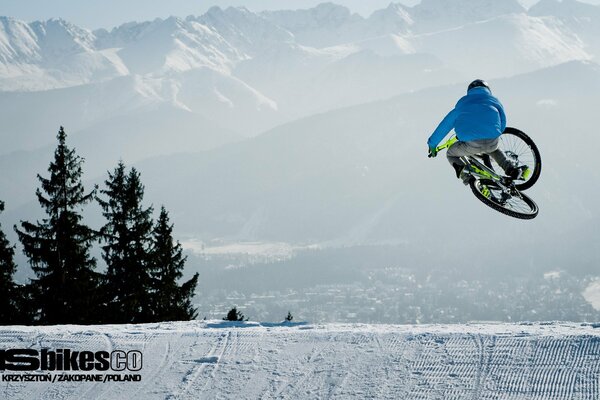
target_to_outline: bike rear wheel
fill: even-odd
[[[517,190],[512,193],[506,193],[496,182],[489,180],[474,180],[469,183],[474,195],[482,202],[493,209],[504,214],[515,218],[524,219],[534,219],[538,214],[539,210],[536,204],[531,198]]]
[[[536,183],[540,176],[542,166],[540,153],[537,147],[531,138],[522,131],[515,128],[507,127],[503,133],[499,138],[499,149],[504,152],[507,158],[517,165],[527,165],[531,171],[527,179],[514,181],[515,188],[522,191],[531,187]],[[504,171],[490,156],[489,161],[491,164],[487,165],[500,175],[504,175]]]

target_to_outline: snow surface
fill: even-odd
[[[479,324],[453,325],[315,325],[300,323],[234,323],[219,321],[194,321],[138,325],[24,327],[18,326],[0,328],[0,348],[68,349],[85,351],[140,350],[143,354],[142,381],[105,384],[97,382],[2,383],[0,397],[8,399],[193,399],[216,398],[245,399],[272,398],[285,399],[308,398],[471,399],[597,399],[600,395],[600,325],[563,323]]]

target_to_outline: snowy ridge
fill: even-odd
[[[279,43],[294,42],[294,37],[291,33],[268,20],[261,15],[254,13],[243,7],[229,7],[224,10],[218,7],[212,7],[208,12],[201,16],[196,18],[188,16],[188,20],[194,20],[209,27],[220,34],[222,37],[234,46],[249,55],[254,55],[259,52],[267,49],[271,46]]]
[[[505,0],[501,1],[491,0],[423,0],[412,8],[411,12],[417,22],[416,29],[420,32],[426,32],[460,26],[466,24],[489,19],[510,14],[518,14],[526,11],[517,0]]]
[[[415,22],[413,17],[412,17],[408,8],[398,3],[391,3],[386,9],[378,10],[372,13],[368,20],[372,25],[380,27],[381,33],[394,32],[399,32],[408,31]]]
[[[564,25],[576,33],[587,46],[590,53],[598,55],[600,51],[600,6],[584,3],[574,0],[565,0],[561,1],[553,0],[542,0],[533,6],[529,11],[529,15],[540,16],[548,16],[556,18],[564,23]]]
[[[600,17],[600,7],[590,4],[574,0],[541,0],[528,10],[529,13],[533,15],[549,15],[561,18],[561,19],[576,18],[580,19],[583,21],[587,19],[596,19]]]
[[[435,54],[452,66],[467,73],[476,75],[480,71],[485,71],[487,75],[498,76],[509,76],[563,63],[572,60],[585,60],[593,57],[588,53],[584,42],[555,17],[532,17],[525,14],[513,14],[465,25],[460,27],[440,32],[415,36],[416,46],[421,52]],[[490,46],[494,48],[493,52],[489,52]]]
[[[309,76],[288,74],[301,88],[311,83],[322,69],[321,56],[315,64],[314,54],[321,49],[340,47],[344,49],[328,63],[337,62],[367,48],[384,57],[392,57],[396,54],[423,53],[441,60],[444,66],[461,71],[471,68],[487,70],[487,77],[506,76],[571,60],[592,58],[599,50],[593,24],[576,24],[564,15],[575,15],[580,23],[583,8],[594,18],[600,8],[571,1],[569,5],[551,3],[532,8],[532,16],[547,16],[541,19],[530,17],[516,0],[499,2],[493,1],[454,0],[448,3],[437,0],[426,0],[414,7],[392,4],[366,18],[351,13],[347,8],[326,2],[308,10],[289,10],[255,13],[243,7],[222,9],[215,6],[203,15],[183,18],[173,17],[138,23],[127,23],[108,31],[102,29],[92,32],[61,20],[28,23],[5,17],[0,18],[0,91],[44,90],[98,82],[129,74],[149,74],[156,78],[170,79],[178,73],[207,67],[225,75],[235,75],[238,68],[244,71],[243,62],[256,59],[267,70],[257,79],[246,83],[251,86],[256,82],[270,81],[273,74],[287,73],[288,69],[309,71]],[[297,90],[275,92],[267,85],[252,88],[278,103],[285,103],[297,97]],[[363,75],[382,74],[376,65],[363,71]],[[299,45],[308,50],[304,55],[294,51]],[[315,110],[303,110],[291,117],[303,116]],[[394,92],[407,91],[415,89],[404,86]],[[334,101],[324,109],[341,106]],[[485,38],[474,46],[474,38]],[[278,65],[286,71],[272,71]],[[394,79],[393,74],[386,73],[385,78]],[[454,75],[445,79],[449,82],[455,79]],[[273,49],[280,49],[274,58]],[[289,106],[294,111],[298,104]]]
[[[453,0],[447,3],[437,0],[427,0],[412,8],[395,3],[364,18],[330,2],[308,9],[256,13],[242,7],[212,8],[202,16],[176,17],[122,25],[112,30],[87,31],[61,19],[27,23],[8,17],[0,18],[0,115],[7,128],[0,132],[0,155],[5,156],[18,151],[37,151],[54,143],[54,129],[63,124],[71,136],[97,137],[79,148],[94,148],[108,127],[119,132],[142,129],[134,135],[144,136],[147,149],[160,149],[166,130],[175,147],[165,146],[163,154],[149,151],[146,157],[173,153],[190,140],[189,151],[203,150],[228,142],[230,138],[251,137],[295,120],[347,107],[382,100],[427,88],[465,82],[480,75],[491,81],[576,60],[594,60],[600,53],[600,19],[596,19],[600,6],[583,5],[573,0],[557,3],[548,0],[528,13],[515,1],[493,1]],[[132,155],[131,146],[116,142],[106,159],[134,162],[144,158],[141,146]],[[134,123],[134,119],[152,114],[152,121],[172,121],[172,125]],[[453,17],[438,22],[436,15],[445,10],[445,3]],[[21,199],[5,198],[8,209],[22,205]],[[32,159],[38,156],[28,152],[19,158]],[[112,168],[110,164],[98,167],[101,172]],[[34,181],[35,172],[23,171]],[[587,20],[579,9],[590,11]],[[11,185],[4,193],[16,193]],[[133,137],[131,132],[115,138]],[[0,163],[12,166],[5,157]]]
[[[245,57],[238,50],[233,47],[221,36],[213,30],[206,26],[190,20],[184,20],[174,17],[163,20],[158,19],[149,24],[145,24],[139,27],[135,25],[118,28],[108,37],[102,40],[102,46],[117,47],[121,41],[123,45],[119,53],[125,63],[133,73],[152,73],[160,75],[170,72],[184,71],[195,68],[208,67],[221,71],[228,71],[233,63]]]
[[[94,46],[95,38],[92,33],[60,19],[53,19],[43,22],[38,21],[28,24],[8,17],[0,17],[0,89],[5,90],[36,90],[78,85],[105,80],[128,74],[128,70],[114,51],[97,51]]]
[[[408,398],[432,399],[436,398],[595,399],[600,395],[598,376],[600,372],[600,332],[598,325],[569,323],[432,325],[377,325],[234,323],[219,321],[194,321],[139,325],[7,327],[0,328],[0,348],[68,349],[83,351],[140,350],[143,355],[142,381],[136,383],[126,382],[111,384],[76,382],[40,383],[11,383],[3,385],[0,392],[3,397],[12,399],[89,398],[117,399],[138,397],[148,399],[170,398],[189,399],[220,397],[242,399],[269,398]]]
[[[287,10],[256,13],[242,7],[212,8],[203,15],[183,18],[173,17],[138,23],[126,23],[110,31],[101,29],[92,32],[62,20],[37,21],[28,24],[8,17],[0,17],[0,90],[40,90],[84,84],[128,74],[151,74],[159,76],[206,67],[228,74],[242,61],[258,57],[275,47],[301,45],[317,49],[371,40],[380,36],[392,35],[406,49],[431,54],[458,68],[472,65],[472,60],[483,57],[462,51],[459,65],[454,65],[458,57],[446,59],[448,54],[440,49],[455,49],[457,44],[468,44],[480,33],[470,28],[460,29],[482,21],[506,20],[507,16],[520,16],[512,19],[512,24],[491,23],[484,26],[494,37],[485,43],[493,47],[513,38],[515,30],[524,32],[531,40],[519,42],[517,49],[503,49],[502,53],[514,58],[515,69],[522,73],[522,61],[527,62],[527,53],[536,54],[541,67],[557,64],[556,57],[552,57],[554,50],[559,50],[560,59],[579,59],[591,56],[582,52],[582,46],[591,45],[592,54],[597,52],[594,24],[600,14],[600,7],[588,5],[572,0],[558,3],[554,0],[545,0],[527,12],[516,0],[498,2],[490,0],[425,0],[413,7],[392,4],[366,18],[353,14],[345,7],[330,3],[324,3],[307,10]],[[440,32],[435,38],[444,38],[447,29],[459,29],[459,33],[451,35],[452,45],[442,41],[435,46],[418,46],[412,36]],[[534,29],[528,15],[550,17],[534,22],[539,26]],[[492,74],[506,74],[514,71],[492,71]],[[563,21],[564,26],[557,26],[556,19]],[[577,34],[583,34],[583,42],[577,39]]]

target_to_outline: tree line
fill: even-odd
[[[108,176],[104,188],[95,187],[87,193],[82,183],[82,169],[83,159],[67,146],[65,129],[61,126],[57,136],[58,144],[48,170],[49,177],[36,176],[41,183],[35,194],[46,216],[40,221],[22,221],[14,227],[35,276],[25,285],[15,284],[13,277],[17,267],[14,261],[15,246],[10,244],[0,225],[0,324],[71,324],[138,323],[194,319],[198,314],[191,303],[198,280],[198,273],[180,285],[186,260],[180,243],[173,240],[173,228],[167,210],[162,206],[157,221],[152,220],[154,209],[143,205],[144,188],[138,171],[134,168],[127,169],[122,160]],[[100,204],[106,222],[98,231],[84,225],[82,214],[84,207],[94,201]],[[99,243],[106,266],[104,274],[97,271],[97,260],[89,254],[95,243]],[[4,211],[4,203],[0,200],[0,212]]]

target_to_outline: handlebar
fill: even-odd
[[[436,152],[438,152],[451,146],[458,141],[458,138],[454,135],[451,137],[445,142],[436,147]]]

